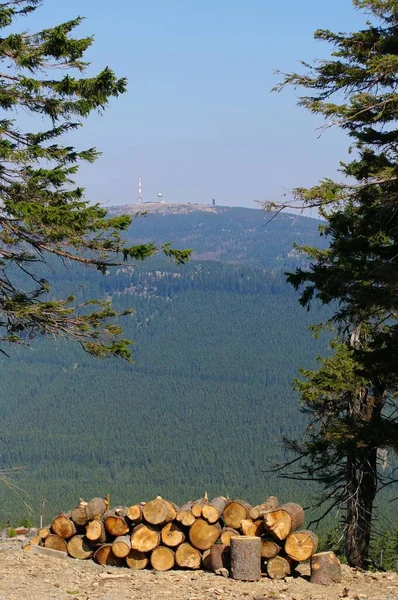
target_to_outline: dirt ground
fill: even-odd
[[[0,600],[48,600],[52,599],[67,600],[253,600],[337,600],[344,597],[350,600],[398,600],[398,573],[363,573],[343,566],[343,580],[341,584],[326,587],[310,584],[306,577],[310,573],[307,565],[301,565],[302,576],[279,581],[273,581],[266,578],[254,583],[236,581],[202,571],[182,571],[159,572],[147,570],[143,571],[133,571],[129,569],[102,567],[91,561],[63,560],[25,553],[17,544],[7,544],[0,548]]]

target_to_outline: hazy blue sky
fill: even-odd
[[[255,206],[254,200],[279,199],[290,187],[311,185],[322,177],[335,174],[340,159],[344,156],[348,143],[342,133],[329,131],[319,139],[316,129],[322,122],[296,106],[293,89],[271,95],[270,90],[278,80],[273,70],[300,70],[299,59],[325,58],[329,51],[328,45],[313,42],[312,34],[315,29],[353,30],[363,22],[363,16],[353,9],[351,0],[244,0],[117,0],[44,0],[44,6],[20,25],[32,29],[52,25],[79,15],[87,17],[79,33],[95,35],[95,42],[89,54],[94,72],[109,64],[120,76],[128,76],[129,93],[112,104],[102,117],[92,116],[73,141],[80,147],[96,145],[104,155],[96,164],[84,167],[79,175],[79,183],[85,185],[89,200],[122,204],[136,202],[138,176],[143,178],[144,199],[153,200],[162,191],[166,202],[210,202],[214,196],[219,204]]]

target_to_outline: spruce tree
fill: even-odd
[[[7,343],[27,343],[38,334],[61,335],[79,341],[88,352],[98,356],[118,355],[129,359],[129,342],[121,337],[122,329],[115,320],[117,316],[110,303],[99,301],[93,310],[89,303],[79,304],[74,297],[55,299],[51,296],[51,282],[37,274],[37,264],[45,263],[51,255],[105,272],[111,266],[127,260],[142,260],[161,250],[178,262],[188,259],[189,252],[173,250],[168,244],[159,249],[153,244],[126,245],[121,236],[131,223],[131,218],[126,216],[110,217],[104,208],[88,202],[83,189],[73,182],[81,162],[95,162],[99,154],[95,148],[80,150],[62,142],[62,136],[81,127],[83,119],[95,111],[102,112],[110,100],[126,92],[126,79],[117,77],[108,66],[95,76],[84,77],[88,64],[83,57],[93,42],[93,37],[79,38],[72,35],[81,21],[80,17],[50,28],[33,33],[21,29],[24,18],[40,7],[41,0],[9,0],[0,4],[0,27],[7,32],[0,40],[0,106],[2,113],[0,124],[0,340],[3,353]],[[32,116],[32,130],[23,130],[17,116],[23,112]]]
[[[377,462],[381,451],[397,450],[398,424],[396,409],[398,342],[398,130],[396,126],[398,114],[398,0],[353,0],[354,7],[367,13],[369,19],[364,29],[353,33],[334,33],[326,29],[315,32],[315,39],[328,42],[334,49],[330,59],[304,65],[305,73],[288,73],[277,90],[288,84],[307,91],[300,98],[299,105],[326,119],[325,129],[336,125],[346,132],[351,140],[352,161],[341,163],[342,181],[326,179],[310,189],[294,189],[294,202],[281,205],[278,210],[288,206],[317,207],[325,222],[320,231],[331,242],[327,249],[303,248],[310,260],[308,267],[287,275],[289,282],[301,292],[301,303],[308,308],[314,303],[330,304],[333,308],[332,324],[336,326],[341,346],[332,358],[324,361],[318,371],[305,373],[306,381],[297,384],[304,406],[314,417],[313,425],[304,444],[289,443],[304,459],[303,474],[322,483],[333,503],[346,502],[346,556],[351,565],[363,567],[367,565],[374,499],[383,484]]]

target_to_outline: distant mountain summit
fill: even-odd
[[[306,260],[295,247],[295,244],[322,246],[326,243],[319,235],[318,228],[320,221],[312,218],[282,212],[276,216],[261,209],[195,204],[176,204],[148,203],[110,207],[109,212],[117,215],[124,214],[137,215],[128,233],[129,240],[139,243],[153,241],[159,243],[172,242],[175,247],[193,248],[192,260],[214,260],[224,262],[253,265],[269,269],[289,269],[304,264]]]

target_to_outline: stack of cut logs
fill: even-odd
[[[101,565],[126,566],[132,569],[152,568],[162,572],[177,567],[192,569],[206,568],[227,576],[232,566],[229,561],[229,549],[234,538],[244,536],[247,541],[254,540],[260,547],[263,572],[273,579],[285,577],[293,571],[298,563],[313,557],[317,549],[318,539],[313,532],[301,529],[304,521],[304,511],[298,504],[290,503],[279,505],[277,499],[271,495],[262,505],[253,507],[243,500],[231,500],[220,496],[211,501],[206,496],[177,508],[174,503],[159,497],[149,502],[136,504],[129,507],[118,507],[110,510],[105,499],[95,498],[88,502],[80,500],[78,506],[69,512],[57,515],[49,526],[41,528],[36,536],[28,539],[24,549],[29,551],[34,544],[64,552],[77,559],[93,559]],[[318,562],[330,562],[330,552],[316,555]],[[313,572],[315,578],[325,570],[318,566]],[[333,565],[329,565],[328,570],[333,569]]]

